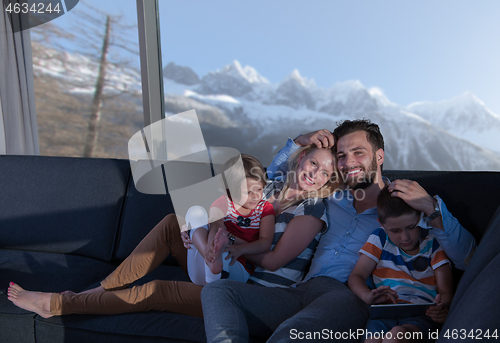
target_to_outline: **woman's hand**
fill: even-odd
[[[207,244],[205,251],[205,261],[209,263],[214,263],[215,261],[215,244],[213,240],[211,241],[213,242]]]
[[[224,251],[229,253],[226,257],[225,259],[227,260],[231,258],[230,266],[231,264],[231,266],[236,262],[238,257],[239,257],[245,253],[243,245],[227,245]]]
[[[183,242],[184,247],[187,249],[191,249],[191,244],[193,244],[192,240],[191,240],[187,231],[187,226],[185,223],[182,227],[181,232],[181,238]]]
[[[398,296],[397,292],[393,290],[388,286],[381,286],[377,288],[363,294],[363,301],[368,304],[375,304],[387,302],[389,300],[396,305]]]

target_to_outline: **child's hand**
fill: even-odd
[[[209,263],[214,263],[215,261],[215,245],[213,239],[212,242],[207,244],[205,251],[205,261]]]
[[[244,254],[245,253],[243,247],[243,245],[228,245],[225,249],[224,251],[229,253],[226,257],[225,259],[228,260],[227,259],[231,258],[230,266],[231,264],[231,266],[236,262],[237,258]]]
[[[190,243],[191,244],[193,244],[192,240],[189,237],[189,235],[187,231],[187,226],[185,223],[182,227],[181,232],[181,238],[183,242],[184,247],[187,249],[191,249]]]
[[[434,302],[438,305],[432,306],[431,306],[427,309],[426,314],[428,316],[433,320],[438,323],[444,323],[445,320],[449,311],[448,306],[447,304],[441,302],[441,296],[442,295],[438,294],[435,299]]]
[[[374,289],[369,292],[365,293],[364,299],[363,299],[366,303],[371,304],[383,303],[388,301],[389,300],[393,302],[391,303],[397,304],[397,300],[398,296],[397,292],[393,290],[388,286],[381,286],[375,289]]]

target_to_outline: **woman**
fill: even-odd
[[[187,275],[187,252],[183,245],[180,233],[180,226],[184,223],[183,219],[172,214],[165,217],[139,244],[126,260],[96,288],[78,294],[67,292],[63,294],[26,291],[16,284],[11,283],[8,292],[8,298],[17,306],[36,313],[45,318],[73,313],[86,314],[113,314],[156,310],[174,312],[193,316],[202,317],[200,294],[202,287],[189,282],[154,280],[143,285],[127,288],[132,283],[155,269],[171,253]],[[327,223],[325,203],[319,199],[332,193],[337,186],[333,181],[335,162],[330,149],[319,149],[314,146],[308,146],[301,149],[289,158],[291,172],[285,182],[271,182],[265,192],[277,215],[276,232],[283,231],[282,236],[275,245],[273,250],[262,254],[245,256],[262,267],[251,278],[252,282],[260,283],[267,286],[288,286],[301,280],[306,270],[297,270],[291,273],[283,267],[299,255],[303,259],[311,259],[313,253],[309,244],[315,239],[319,239],[321,231],[325,230]],[[276,283],[269,282],[265,274],[273,273],[280,282]],[[282,214],[283,220],[277,219]]]

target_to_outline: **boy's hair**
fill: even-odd
[[[223,164],[219,172],[223,175],[224,189],[225,187],[228,197],[232,200],[241,198],[241,184],[245,181],[246,177],[262,183],[263,187],[266,185],[266,173],[264,168],[260,161],[254,156],[242,153],[242,154],[231,158]],[[241,155],[241,161],[242,161],[243,169],[242,171],[241,165],[237,164],[237,163]]]
[[[378,125],[374,123],[367,119],[359,119],[357,120],[346,120],[341,123],[334,129],[333,133],[336,143],[340,140],[339,139],[346,135],[359,131],[365,131],[367,135],[367,140],[371,145],[374,153],[380,149],[384,150],[384,140]],[[333,148],[334,153],[336,157],[337,151],[337,143]]]
[[[378,218],[381,224],[385,223],[387,218],[394,217],[398,217],[402,215],[409,214],[415,214],[420,215],[420,211],[416,210],[410,206],[402,199],[398,197],[393,197],[389,191],[386,185],[380,192],[377,198],[377,206]]]

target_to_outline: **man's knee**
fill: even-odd
[[[202,303],[207,302],[211,302],[215,299],[224,299],[229,300],[233,298],[235,286],[233,280],[216,280],[205,285],[201,291],[201,295]]]
[[[309,336],[311,341],[316,341],[315,337],[319,335],[323,338],[326,337],[334,337],[340,341],[344,342],[354,342],[359,341],[359,333],[364,327],[369,314],[369,310],[365,303],[359,302],[357,296],[352,297],[350,291],[346,292],[341,288],[338,290],[329,292],[319,297],[295,315],[283,322],[274,333],[269,342],[286,342],[295,337],[302,337],[307,340]]]

